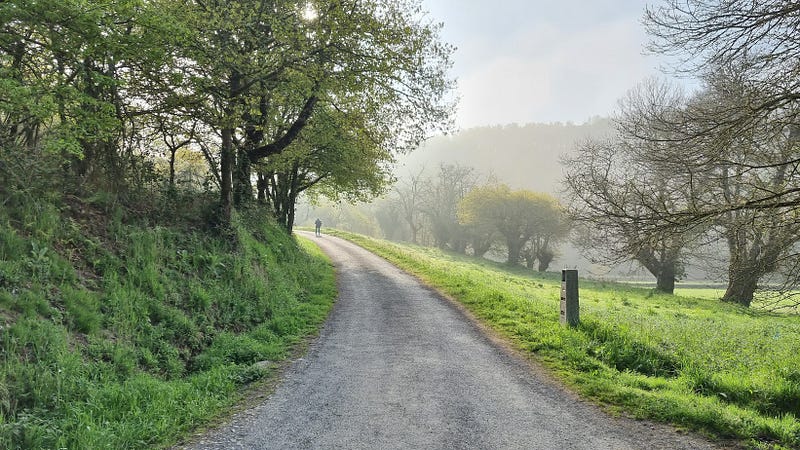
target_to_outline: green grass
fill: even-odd
[[[138,220],[122,210],[103,211],[84,201],[71,206],[30,198],[10,201],[0,212],[0,448],[147,448],[167,446],[197,426],[209,421],[239,400],[242,386],[273,374],[267,369],[255,369],[253,362],[284,359],[323,322],[337,293],[331,265],[311,243],[295,241],[270,220],[255,212],[237,216],[231,229],[225,233],[179,223],[160,225]]]
[[[712,300],[719,300],[723,295],[726,289],[712,288],[685,288],[677,287],[675,290],[675,294],[682,297],[700,298]]]
[[[710,297],[670,296],[622,284],[580,281],[581,324],[575,330],[559,325],[560,274],[541,274],[441,252],[433,249],[400,245],[339,232],[337,233],[379,254],[464,304],[477,317],[511,341],[518,348],[533,355],[575,390],[614,411],[638,418],[648,418],[671,423],[721,438],[734,439],[758,448],[799,448],[800,442],[800,316],[782,315],[724,304]]]

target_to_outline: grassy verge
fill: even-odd
[[[480,319],[509,339],[521,350],[532,354],[575,390],[615,411],[639,418],[649,418],[704,432],[719,438],[734,439],[756,448],[800,448],[800,317],[747,310],[709,299],[654,294],[649,290],[611,283],[596,283],[580,280],[581,325],[574,330],[559,325],[560,276],[556,274],[538,274],[441,252],[433,249],[399,245],[355,235],[336,232],[405,269],[462,303]]]
[[[296,242],[268,220],[258,214],[237,216],[231,229],[225,234],[180,222],[166,225],[147,224],[123,210],[80,200],[65,205],[38,199],[11,199],[0,211],[0,448],[148,448],[165,446],[237,402],[242,385],[270,376],[270,369],[255,368],[254,361],[285,359],[297,343],[316,331],[325,318],[337,293],[331,267],[315,246]]]

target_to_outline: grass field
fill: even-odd
[[[622,284],[580,280],[581,325],[573,330],[559,325],[560,274],[539,274],[425,248],[399,245],[345,233],[339,234],[381,255],[464,304],[477,317],[505,336],[518,348],[542,362],[572,388],[617,413],[667,422],[755,448],[800,448],[800,317],[792,314],[778,314],[724,304],[715,299],[714,292],[686,290],[675,296],[657,294],[650,290]]]

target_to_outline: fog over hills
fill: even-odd
[[[573,152],[577,143],[589,138],[603,138],[613,133],[614,125],[610,118],[595,117],[581,124],[567,123],[540,123],[485,126],[461,130],[449,136],[437,136],[427,141],[416,151],[399,157],[395,174],[399,180],[424,170],[427,175],[435,174],[440,164],[457,164],[473,167],[484,176],[492,175],[500,182],[507,184],[515,189],[527,189],[563,197],[561,185],[562,173],[561,156]],[[637,280],[653,282],[653,277],[638,264],[633,263],[612,267],[594,264],[584,257],[584,251],[565,241],[561,246],[551,270],[564,267],[577,268],[586,275],[601,278]],[[701,282],[708,279],[708,273],[703,267],[722,264],[725,259],[720,257],[719,261],[689,261],[687,268],[687,281]]]
[[[612,120],[605,118],[594,118],[582,124],[564,123],[486,126],[466,129],[449,136],[437,136],[425,142],[419,149],[398,158],[398,166],[395,172],[399,179],[419,172],[423,167],[426,173],[433,174],[440,164],[457,164],[474,167],[482,175],[494,175],[498,180],[516,189],[525,189],[559,195],[562,170],[560,162],[561,155],[572,152],[576,143],[588,138],[599,138],[609,135],[613,130]]]
[[[485,126],[465,129],[448,136],[438,136],[428,140],[419,148],[411,153],[399,156],[395,173],[400,187],[405,180],[422,172],[425,177],[435,176],[441,164],[457,164],[474,168],[484,183],[490,177],[515,189],[524,189],[551,194],[564,200],[561,186],[562,174],[561,156],[573,152],[577,143],[590,138],[601,139],[612,134],[615,128],[611,119],[598,117],[581,124],[567,123],[540,123]],[[326,226],[338,227],[361,233],[381,236],[374,214],[374,205],[362,205],[358,207],[329,205],[317,207],[304,204],[298,210],[298,223],[311,227],[315,217],[322,217]],[[560,247],[550,270],[565,268],[578,268],[583,276],[598,278],[637,280],[650,283],[655,279],[638,264],[633,263],[610,267],[594,264],[585,257],[585,251],[565,241]],[[700,281],[707,279],[706,272],[696,263],[689,263],[687,280]],[[705,261],[703,266],[708,267],[709,262]]]

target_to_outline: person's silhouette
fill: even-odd
[[[322,222],[318,217],[315,222],[315,236],[321,236],[321,230]]]

